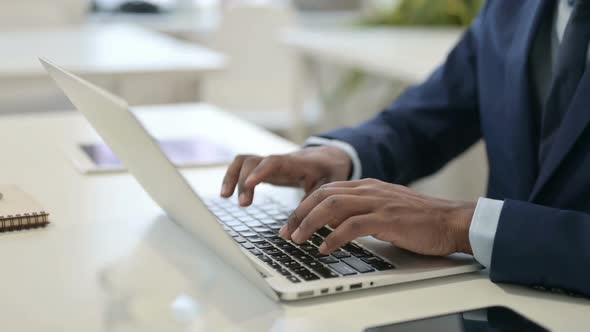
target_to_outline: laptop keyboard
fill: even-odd
[[[334,278],[378,271],[394,269],[394,266],[353,242],[347,244],[330,255],[323,255],[319,253],[319,247],[323,241],[332,231],[326,227],[321,228],[307,241],[301,244],[297,244],[283,239],[278,235],[279,230],[287,221],[290,212],[279,204],[269,199],[265,199],[246,208],[240,207],[234,200],[215,198],[205,202],[211,212],[215,214],[225,230],[239,244],[265,263],[292,282],[311,281],[326,278]]]

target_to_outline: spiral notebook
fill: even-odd
[[[49,215],[35,199],[15,186],[11,185],[0,185],[0,191],[1,195],[0,202],[0,232],[23,230],[32,228],[43,227],[49,224]]]

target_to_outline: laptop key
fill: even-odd
[[[283,269],[283,267],[279,264],[277,262],[271,261],[266,263],[268,264],[268,265],[275,270]]]
[[[284,266],[293,270],[294,269],[301,267],[301,265],[297,262],[291,259],[289,260],[283,261],[281,262]]]
[[[315,232],[320,235],[324,238],[326,238],[332,231],[325,227],[322,227]]]
[[[304,262],[309,262],[314,260],[314,258],[306,254],[302,254],[304,255],[292,255],[292,257],[293,257],[299,261]]]
[[[287,242],[283,243],[276,244],[276,242],[272,241],[277,247],[289,253],[293,250],[297,250],[294,246]]]
[[[380,263],[384,262],[383,260],[375,256],[370,256],[372,257],[361,257],[360,259],[366,263],[370,264],[371,265],[375,263]]]
[[[328,255],[321,254],[316,248],[316,250],[308,252],[308,254],[316,258],[325,257]]]
[[[253,249],[255,248],[254,245],[248,242],[241,243],[241,245],[246,249]]]
[[[271,262],[272,260],[269,256],[263,255],[258,256],[259,259],[264,262]]]
[[[282,268],[278,269],[277,268],[277,272],[278,272],[284,276],[290,276],[292,275],[291,272],[286,269]]]
[[[349,257],[345,258],[342,258],[341,260],[356,270],[361,273],[365,273],[374,271],[374,269],[359,259],[355,257]]]
[[[308,273],[304,273],[299,275],[303,280],[307,281],[311,281],[321,279],[318,276],[313,273],[309,272]]]
[[[275,247],[270,247],[262,250],[267,254],[272,256],[282,254],[284,253],[278,249],[274,248]]]
[[[291,257],[285,254],[276,254],[278,255],[273,255],[273,258],[276,260],[281,262],[286,261],[293,259]]]
[[[332,278],[339,277],[339,275],[333,271],[323,266],[322,267],[314,268],[313,271],[325,278]]]
[[[256,219],[259,220],[264,219],[268,216],[265,213],[261,212],[256,212],[258,213],[251,213],[251,216]]]
[[[277,237],[275,233],[267,231],[268,232],[263,232],[259,233],[262,237],[267,238],[275,238]]]
[[[258,242],[253,244],[258,248],[261,249],[273,248],[273,246],[269,243],[265,241],[263,242]]]
[[[322,267],[323,265],[317,261],[310,261],[303,263],[310,268],[312,268],[312,269],[316,267]]]
[[[239,232],[243,232],[251,230],[246,226],[244,225],[240,225],[238,226],[231,227],[235,230],[233,231]]]
[[[287,279],[293,283],[298,283],[301,281],[295,276],[294,276],[290,275],[292,276],[287,276]]]
[[[225,222],[223,223],[226,225],[232,227],[234,227],[242,225],[242,223],[236,220],[231,221]]]
[[[259,220],[261,221],[260,222],[266,225],[271,225],[276,223],[277,222],[273,219],[269,218],[263,218]]]
[[[268,230],[268,228],[262,226],[259,226],[251,228],[256,232],[267,232]]]
[[[276,230],[276,231],[280,230],[283,226],[279,224],[275,223],[274,224],[274,220],[273,223],[268,224],[267,226],[272,230]]]
[[[247,240],[240,236],[236,236],[238,237],[234,237],[234,240],[239,243],[243,243],[248,241]]]
[[[240,235],[236,232],[231,230],[227,232],[229,236],[230,235],[232,237],[237,237]]]
[[[255,249],[251,249],[250,252],[254,255],[259,256],[264,254],[259,250]]]
[[[318,250],[316,249],[318,248],[310,244],[303,244],[299,246],[299,248],[307,252]]]
[[[377,263],[370,265],[373,267],[377,270],[379,271],[383,271],[388,270],[395,269],[395,265],[394,267],[392,264],[385,262],[381,263]]]
[[[245,232],[240,232],[240,235],[244,237],[257,237],[258,235],[257,233],[250,231],[243,231]]]
[[[369,257],[373,255],[373,254],[368,251],[362,249],[358,251],[356,250],[350,252],[353,256],[358,257]]]
[[[258,227],[262,226],[262,223],[258,222],[260,221],[253,220],[251,220],[247,222],[244,222],[247,226],[252,227]]]
[[[349,275],[353,275],[357,274],[356,270],[355,270],[345,263],[339,262],[340,263],[336,263],[328,265],[331,269],[340,274],[345,276]]]
[[[325,264],[331,264],[340,262],[340,260],[332,256],[325,256],[327,257],[322,257],[318,258],[319,261]]]
[[[314,244],[314,245],[319,246],[323,243],[323,239],[319,236],[317,235],[313,235],[309,241]]]
[[[343,258],[348,257],[351,255],[348,252],[344,251],[336,251],[332,253],[333,256],[337,258]]]
[[[362,248],[357,245],[353,243],[348,243],[341,248],[348,251],[362,250]]]
[[[287,243],[284,239],[278,237],[270,239],[270,242],[280,247],[280,246],[284,244],[288,244],[287,248],[289,247],[293,247],[293,246]]]
[[[260,225],[260,222],[257,221],[253,218],[249,216],[245,216],[237,218],[242,222],[246,224],[251,227],[257,226]],[[251,223],[252,223],[252,225],[248,225]]]
[[[264,242],[265,242],[267,241],[262,238],[257,236],[253,236],[255,237],[249,237],[248,240],[253,243]]]
[[[302,256],[306,255],[305,252],[302,251],[293,246],[289,249],[284,249],[286,252],[295,257],[296,256]]]

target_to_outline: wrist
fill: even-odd
[[[330,174],[330,181],[345,181],[350,179],[352,172],[353,167],[351,159],[348,154],[341,149],[337,147],[331,146],[316,146],[314,147],[309,147],[317,150],[326,157],[327,166]]]
[[[473,253],[469,238],[469,231],[475,210],[476,203],[468,202],[459,202],[457,207],[453,209],[450,215],[451,234],[455,242],[456,252],[472,255]]]

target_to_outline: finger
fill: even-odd
[[[304,218],[298,227],[291,236],[292,240],[297,243],[302,243],[307,240],[319,229],[328,224],[335,226],[339,225],[344,221],[353,216],[358,215],[363,215],[370,212],[374,209],[374,201],[368,198],[352,195],[337,194],[326,198],[318,205]],[[339,189],[345,191],[348,189]]]
[[[356,188],[361,186],[366,185],[375,180],[371,179],[360,179],[362,180],[346,181],[339,181],[331,182],[325,185],[328,188]]]
[[[244,183],[244,188],[249,189],[253,189],[254,187],[268,179],[268,178],[281,172],[281,170],[285,156],[269,156],[264,158],[257,166],[248,176]]]
[[[233,195],[238,179],[242,165],[244,161],[248,156],[242,155],[238,155],[232,162],[229,166],[227,170],[222,183],[221,196],[225,197],[229,197]]]
[[[279,233],[284,239],[290,239],[292,234],[299,226],[304,218],[308,215],[310,211],[318,205],[325,199],[333,195],[342,194],[352,194],[351,188],[331,188],[325,185],[324,185],[310,195],[301,202],[288,219],[286,225],[282,227]]]
[[[238,192],[239,194],[238,199],[241,206],[246,206],[250,205],[253,199],[254,192],[254,188],[246,188],[244,185],[245,180],[258,165],[261,162],[262,158],[258,157],[250,157],[245,160],[240,171],[238,182]]]
[[[340,225],[331,233],[325,239],[319,249],[320,253],[327,255],[338,249],[348,243],[360,237],[373,235],[383,231],[383,224],[378,222],[376,214],[366,214],[364,215],[358,215],[349,218]]]

